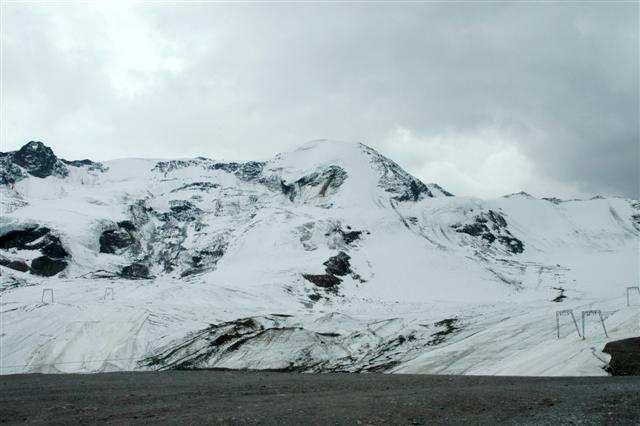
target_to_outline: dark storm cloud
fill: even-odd
[[[234,5],[212,4],[113,6],[48,6],[10,4],[3,6],[3,150],[15,148],[28,139],[41,138],[67,157],[112,158],[130,156],[163,157],[205,155],[233,159],[264,158],[310,139],[327,138],[367,142],[424,179],[438,181],[455,192],[487,196],[523,189],[540,195],[609,193],[638,197],[638,3],[604,3],[450,4],[312,4]]]

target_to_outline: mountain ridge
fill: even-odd
[[[629,337],[639,314],[621,308],[625,288],[637,279],[640,229],[640,202],[621,198],[598,198],[571,202],[516,196],[488,200],[454,196],[436,184],[425,184],[367,145],[314,140],[265,162],[220,162],[202,157],[174,160],[123,159],[102,162],[60,160],[44,144],[25,144],[28,159],[14,152],[0,154],[0,176],[17,173],[17,179],[0,184],[0,272],[3,278],[3,346],[11,349],[2,361],[6,365],[21,365],[16,371],[94,371],[185,367],[282,368],[303,371],[359,371],[515,374],[599,374],[601,365],[589,348],[606,343],[599,334],[593,340],[555,339],[553,310],[594,306],[614,312],[607,317],[616,337]],[[38,302],[44,287],[55,291],[55,303]],[[183,348],[180,357],[166,355]]]

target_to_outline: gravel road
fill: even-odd
[[[592,424],[640,424],[640,377],[556,378],[352,374],[306,374],[263,372],[203,371],[170,371],[165,372],[109,373],[86,375],[22,375],[0,376],[0,421],[4,423],[32,422],[69,424],[102,422],[119,424],[148,423],[200,424],[205,423],[243,424],[247,423],[280,424],[386,424],[480,423],[543,424],[583,423]]]

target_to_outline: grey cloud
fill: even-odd
[[[555,186],[569,187],[586,194],[603,192],[638,197],[638,5],[634,3],[420,4],[326,4],[223,5],[219,4],[141,5],[125,10],[71,6],[3,5],[3,149],[15,148],[28,139],[41,138],[68,157],[180,156],[205,155],[235,159],[264,158],[308,140],[324,137],[366,142],[381,149],[418,175],[435,160],[419,149],[401,150],[390,140],[399,126],[418,136],[410,143],[429,145],[428,140],[445,136],[499,135],[531,163],[535,172],[525,185],[535,187],[543,195],[553,194]],[[133,96],[124,96],[114,88],[114,77],[144,87]],[[131,37],[131,44],[113,40],[120,32]],[[163,63],[173,58],[180,65],[175,69]]]

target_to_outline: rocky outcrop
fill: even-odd
[[[167,221],[176,220],[180,222],[192,222],[198,219],[202,215],[202,210],[200,209],[192,202],[184,200],[170,200],[169,205],[169,212],[162,213],[158,215],[159,219],[163,221]]]
[[[48,277],[55,275],[63,271],[67,266],[67,262],[61,259],[53,259],[48,256],[42,256],[34,259],[31,263],[30,270],[32,274]]]
[[[3,256],[0,256],[0,265],[20,272],[25,272],[29,271],[30,267],[25,261],[21,260],[11,260]]]
[[[278,181],[280,191],[292,202],[298,198],[302,192],[308,189],[317,189],[317,195],[321,197],[327,196],[329,191],[335,191],[341,186],[348,177],[346,171],[337,165],[331,165],[309,174],[302,177],[293,182],[289,183],[273,176],[269,178],[260,179],[260,182],[271,188],[275,186],[273,181]]]
[[[221,187],[217,184],[212,182],[193,182],[181,186],[177,188],[172,190],[171,193],[173,193],[186,190],[197,191],[209,192],[214,189]]]
[[[456,232],[463,233],[474,237],[478,237],[484,240],[489,245],[493,243],[497,240],[507,251],[513,254],[523,253],[524,249],[524,243],[520,240],[512,236],[507,227],[507,223],[504,217],[499,213],[492,210],[488,210],[477,215],[473,218],[473,222],[464,224],[455,224],[452,226]]]
[[[70,161],[58,158],[50,147],[39,141],[30,141],[18,150],[12,152],[0,153],[0,185],[11,185],[29,176],[40,178],[45,178],[51,176],[63,178],[69,176],[69,171],[68,166],[75,167],[86,167],[90,170],[103,172],[107,170],[105,166],[87,159]]]
[[[129,248],[137,241],[134,234],[136,227],[131,221],[122,221],[117,223],[117,229],[110,229],[103,231],[99,238],[100,253],[116,254],[125,249]]]
[[[379,320],[369,323],[361,323],[357,330],[336,332],[318,331],[301,326],[297,318],[286,315],[270,314],[272,315],[243,318],[211,325],[206,328],[189,333],[184,337],[170,342],[140,362],[140,366],[157,370],[176,369],[228,368],[235,369],[265,369],[283,371],[310,372],[385,372],[425,351],[429,347],[442,344],[462,329],[462,324],[455,318],[448,318],[432,324],[420,324],[419,329],[407,330],[403,333],[380,333],[384,327],[398,325],[398,319]],[[345,322],[357,321],[344,315]]]
[[[355,280],[359,281],[362,283],[367,282],[351,269],[350,261],[351,257],[343,251],[341,251],[335,256],[333,256],[323,263],[325,267],[326,274],[301,274],[308,281],[320,287],[327,289],[334,293],[337,291],[337,286],[342,283],[341,277],[349,275]]]
[[[201,250],[199,251],[191,257],[191,268],[185,270],[180,274],[183,277],[203,272],[214,269],[217,263],[222,257],[224,255],[227,243],[223,239],[219,238],[217,244],[208,249]]]
[[[379,186],[389,193],[393,194],[393,199],[400,202],[409,201],[418,201],[425,198],[432,198],[438,196],[454,196],[436,184],[425,184],[405,171],[395,162],[383,156],[373,149],[365,145],[360,144],[361,149],[369,158],[374,168],[380,173]]]
[[[350,226],[346,225],[346,230],[342,229],[342,225],[338,222],[332,225],[325,234],[325,237],[330,237],[335,234],[339,234],[340,238],[344,244],[348,246],[358,240],[362,238],[363,233],[370,234],[370,231],[354,230]]]
[[[98,162],[94,162],[88,159],[80,160],[69,160],[61,159],[62,162],[67,165],[79,168],[87,168],[88,170],[95,171],[104,172],[108,171],[108,167],[104,166],[103,164]]]
[[[611,375],[618,376],[623,376],[627,375],[640,376],[640,337],[631,338],[609,342],[604,347],[603,352],[611,355],[611,359],[606,369]]]
[[[346,231],[339,229],[338,231],[342,236],[344,243],[348,245],[355,241],[360,239],[363,232],[364,231],[355,231],[350,229],[352,228],[348,227],[347,226],[348,230]]]
[[[136,262],[122,268],[120,276],[127,279],[145,279],[150,278],[149,269],[146,265]]]
[[[29,271],[34,274],[44,276],[50,276],[55,275],[63,270],[67,267],[67,263],[65,259],[69,257],[69,252],[66,250],[58,236],[53,234],[49,228],[45,227],[32,226],[27,228],[9,231],[0,237],[0,250],[6,250],[13,249],[18,251],[18,253],[22,250],[39,250],[43,256],[37,258],[32,261],[29,267],[24,260],[12,260],[8,259],[0,260],[0,264],[9,268],[23,272]]]
[[[0,237],[0,249],[6,250],[11,248],[15,248],[19,250],[34,249],[32,243],[49,234],[50,229],[46,227],[31,226],[24,229],[13,230],[6,233]]]
[[[335,275],[340,276],[344,276],[351,273],[350,260],[350,256],[344,252],[340,251],[337,255],[330,258],[324,262],[326,269],[327,274]]]
[[[334,288],[342,282],[341,279],[331,274],[302,274],[303,277],[308,281],[320,287],[327,288]]]
[[[218,170],[234,174],[239,179],[245,181],[257,179],[261,174],[264,167],[265,163],[261,162],[250,161],[245,163],[235,163],[237,162],[226,163],[216,162],[210,159],[203,157],[196,157],[198,158],[187,160],[175,160],[158,162],[151,170],[161,173],[165,176],[175,171],[189,167],[194,167],[206,170]]]
[[[17,165],[13,163],[11,153],[0,153],[0,185],[12,185],[21,180],[28,176],[25,171]]]
[[[631,208],[637,212],[638,213],[633,213],[631,216],[631,222],[636,231],[640,232],[640,201],[631,201],[630,204]]]
[[[47,147],[41,142],[32,141],[24,145],[20,150],[13,152],[13,163],[23,168],[31,175],[36,177],[43,178],[53,175],[64,177],[69,173],[67,167],[56,157],[51,148]]]

